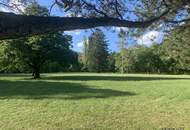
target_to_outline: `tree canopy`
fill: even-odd
[[[89,38],[84,40],[84,48],[82,57],[83,71],[96,72],[104,72],[108,71],[108,58],[109,54],[108,49],[108,43],[106,39],[105,35],[101,30],[97,29],[88,37]]]
[[[1,67],[6,66],[1,69],[1,71],[11,70],[9,69],[13,67],[18,69],[23,68],[27,68],[29,72],[32,71],[34,79],[35,78],[40,78],[40,74],[42,66],[47,62],[54,62],[63,63],[66,67],[66,65],[74,63],[73,60],[77,57],[76,53],[75,53],[70,49],[72,41],[72,37],[68,35],[62,35],[61,33],[55,32],[57,33],[53,33],[37,36],[23,38],[12,40],[7,40],[1,41],[2,47],[2,49],[1,54],[2,52],[0,63],[1,61]],[[41,6],[36,3],[34,3],[26,8],[24,12],[25,12],[26,15],[45,16],[49,14],[48,13],[47,9]]]

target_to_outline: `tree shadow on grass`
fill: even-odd
[[[131,92],[114,90],[110,89],[102,89],[95,87],[87,86],[77,83],[48,82],[38,81],[14,81],[4,80],[0,80],[0,100],[3,99],[60,99],[77,100],[81,99],[100,98],[105,98],[121,96],[132,96],[136,95],[135,93]]]
[[[134,76],[100,76],[102,75],[98,76],[91,76],[75,75],[66,75],[64,76],[55,76],[43,77],[43,79],[48,80],[65,80],[82,81],[94,81],[103,80],[107,81],[105,80],[112,81],[145,81],[162,80],[189,80],[190,78],[186,78],[172,77],[152,77],[146,76],[148,77]]]
[[[32,75],[33,74],[27,73],[28,74],[20,73],[0,73],[0,78],[3,77],[17,77],[21,78],[25,77],[26,79],[26,77],[30,78]]]

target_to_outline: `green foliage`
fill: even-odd
[[[101,30],[97,29],[96,31],[92,33],[92,35],[87,39],[89,40],[84,40],[84,51],[82,55],[83,69],[81,70],[86,70],[86,69],[91,72],[103,72],[108,71],[108,54],[109,56],[108,49],[107,40],[106,40],[105,36]]]
[[[0,52],[0,72],[12,73],[17,72],[24,72],[26,68],[27,71],[27,67],[22,63],[24,62],[19,62],[18,56],[17,58],[14,54],[15,53],[14,49],[13,51],[10,45],[11,40],[9,41],[1,41],[0,44],[0,49],[1,47]]]
[[[128,57],[129,59],[128,55],[129,57],[128,53],[129,53],[127,49],[123,48],[118,54],[117,52],[115,59],[116,57],[116,62],[115,63],[116,69],[117,71],[123,73],[128,72],[127,68],[129,64],[128,63]]]
[[[75,53],[71,50],[70,51],[71,40],[72,42],[71,36],[65,35],[64,37],[62,34],[56,33],[58,34],[52,34],[40,36],[37,36],[24,39],[6,41],[5,44],[1,43],[2,46],[5,46],[4,53],[4,57],[0,57],[4,59],[3,62],[10,62],[9,64],[13,66],[15,65],[14,63],[24,64],[24,66],[26,66],[32,69],[34,67],[40,67],[47,61],[57,62],[61,63],[65,66],[67,66],[72,63],[74,63],[77,57]],[[19,69],[23,68],[23,66],[21,66],[17,69]]]
[[[116,61],[116,53],[115,52],[111,52],[108,57],[108,71],[111,72],[116,72],[116,65],[115,67]]]
[[[150,50],[152,49],[145,46],[137,46],[139,47],[135,48],[136,57],[134,63],[133,62],[134,69],[136,72],[153,73],[159,73],[159,66],[157,66],[161,61],[160,59],[159,61],[159,56],[158,56],[153,52],[157,50]]]
[[[189,73],[190,71],[190,43],[189,36],[190,34],[189,27],[185,28],[178,27],[180,28],[173,29],[172,31],[167,37],[162,44],[158,45],[159,44],[154,44],[150,47],[148,47],[140,45],[122,49],[117,55],[116,58],[116,67],[119,72],[123,72],[122,71],[126,72],[155,73],[172,73],[176,74],[183,73]]]
[[[163,66],[164,66],[162,61],[159,55],[160,54],[157,54],[159,46],[159,45],[154,44],[151,48],[141,45],[134,46],[126,49],[123,49],[123,69],[122,66],[122,58],[121,53],[118,53],[116,59],[116,67],[119,72],[123,72],[122,71],[126,73],[159,73],[163,71]]]
[[[6,72],[6,71],[15,72],[32,72],[35,79],[40,77],[40,71],[46,72],[57,71],[58,71],[56,68],[61,68],[59,71],[65,70],[67,68],[72,67],[69,69],[74,69],[73,66],[75,64],[77,64],[77,53],[73,52],[71,49],[72,37],[68,35],[63,35],[60,33],[56,33],[52,34],[49,34],[19,39],[6,41],[2,41],[1,46],[2,46],[2,50],[0,50],[2,52],[1,61],[1,66],[5,66],[6,67],[2,67],[1,71]],[[36,3],[34,3],[25,9],[25,13],[28,15],[45,16],[47,16],[48,12],[46,8],[41,6]],[[72,66],[69,65],[73,64]]]
[[[25,9],[24,14],[27,15],[42,16],[48,16],[49,14],[49,10],[45,7],[40,5],[36,2],[32,2],[32,4],[31,4]]]
[[[190,32],[188,28],[181,29],[181,28],[174,29],[161,44],[154,43],[152,46],[148,47],[144,45],[135,45],[128,48],[126,41],[126,32],[121,30],[119,34],[119,41],[118,43],[120,51],[119,52],[111,53],[108,56],[107,70],[111,72],[115,72],[115,71],[123,73],[170,73],[174,74],[183,73],[190,73],[190,42],[189,38]],[[101,38],[96,38],[94,33],[89,40],[85,40],[84,45],[84,51],[81,55],[82,71],[87,71],[87,67],[91,72],[99,72],[103,71],[95,71],[91,68],[96,68],[96,70],[101,63],[105,63],[105,60],[101,60],[97,61],[96,57],[97,55],[101,57],[100,59],[107,59],[102,57],[105,55],[101,53],[100,44],[96,44],[99,43]]]
[[[89,55],[88,57],[89,53],[89,40],[85,37],[84,36],[83,47],[84,45],[83,49],[83,53],[81,53],[81,60],[80,58],[82,67],[81,70],[84,71],[88,71],[88,63]]]
[[[127,60],[125,59],[126,57],[125,58],[126,49],[125,49],[127,46],[127,42],[126,44],[127,40],[127,33],[122,29],[120,29],[120,31],[118,35],[119,39],[118,45],[120,50],[120,54],[118,58],[121,59],[118,61],[122,63],[117,64],[121,67],[119,67],[120,69],[118,70],[122,73],[124,73],[125,69],[124,71],[125,67],[125,63],[123,63]]]
[[[170,65],[170,70],[168,71],[173,71],[176,73],[186,73],[190,72],[190,38],[189,40],[190,32],[189,27],[186,27],[188,28],[182,30],[181,28],[178,28],[172,31],[172,32],[165,40],[162,45],[162,57],[165,62]]]

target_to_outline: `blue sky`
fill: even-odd
[[[89,28],[89,30],[77,30],[66,32],[65,33],[73,36],[73,48],[74,50],[79,52],[82,51],[83,46],[82,45],[84,37],[88,37],[91,33],[92,32]],[[162,32],[154,31],[154,30],[146,33],[138,38],[136,43],[140,44],[144,44],[148,46],[149,46],[154,42],[158,42],[159,44],[162,40],[163,38],[163,34]],[[118,51],[118,48],[117,43],[118,39],[117,34],[119,30],[119,28],[115,28],[115,31],[107,30],[103,28],[102,28],[105,34],[109,44],[108,45],[110,51]],[[58,8],[54,7],[51,14],[57,16],[64,16],[65,13],[61,10]],[[42,5],[48,7],[46,8],[50,8],[50,7],[53,2],[53,0],[38,0],[38,2]],[[133,44],[135,43],[130,43]],[[128,42],[130,42],[129,40]]]

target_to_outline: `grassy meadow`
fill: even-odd
[[[18,74],[0,75],[0,130],[76,130],[155,130],[160,130],[163,128],[183,128],[186,130],[190,130],[190,76],[184,75],[153,75],[131,74],[108,74],[78,73],[59,73],[57,74],[43,74],[41,80],[31,80],[30,75]]]

